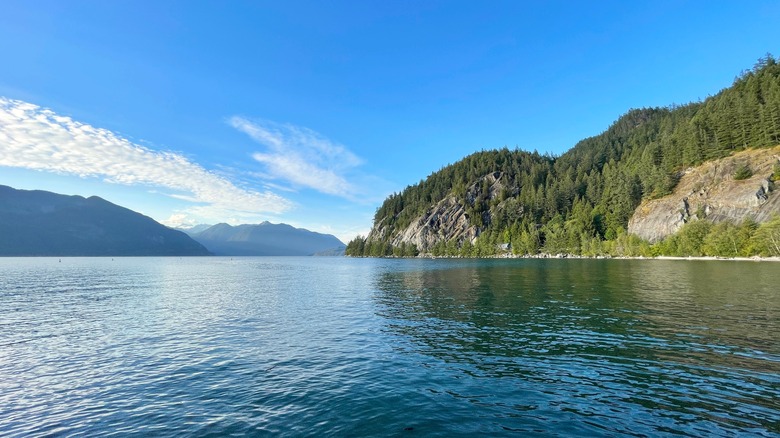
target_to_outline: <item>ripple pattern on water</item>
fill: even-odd
[[[562,436],[777,436],[780,432],[780,304],[780,265],[759,263],[565,260],[358,260],[333,258],[126,258],[0,259],[0,436],[138,436],[324,435],[328,436],[485,435]]]

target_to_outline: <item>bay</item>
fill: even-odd
[[[780,263],[638,260],[456,260],[313,258],[8,258],[0,259],[0,436],[263,436],[267,435],[368,436],[779,436],[780,425]]]

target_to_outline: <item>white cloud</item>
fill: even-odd
[[[184,210],[174,212],[166,219],[160,220],[159,222],[170,227],[184,228],[205,223],[209,224],[226,223],[233,225],[252,223],[259,223],[265,221],[283,221],[280,217],[268,213],[258,214],[222,208],[214,205],[199,206],[191,207]]]
[[[179,154],[163,151],[155,151],[131,142],[107,130],[93,127],[29,103],[0,97],[0,165],[75,175],[82,177],[96,177],[112,183],[127,185],[147,185],[165,188],[177,192],[167,195],[180,199],[197,203],[202,211],[220,212],[241,217],[261,213],[282,213],[293,207],[290,201],[269,191],[259,192],[240,188],[224,177],[207,170]]]
[[[310,188],[323,193],[349,198],[354,198],[358,191],[356,187],[346,179],[345,175],[351,169],[361,165],[363,161],[343,146],[327,139],[316,132],[309,129],[288,124],[283,124],[262,120],[250,120],[236,116],[229,120],[230,125],[246,134],[259,143],[267,147],[267,151],[254,153],[252,157],[257,161],[265,165],[265,174],[274,179],[279,179],[295,185]]]
[[[188,214],[184,213],[174,213],[167,219],[159,222],[170,227],[179,228],[190,228],[197,225],[197,221],[193,220]]]

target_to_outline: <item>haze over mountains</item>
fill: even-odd
[[[272,224],[267,221],[260,224],[248,224],[233,226],[223,223],[215,225],[201,231],[196,228],[188,232],[194,239],[203,245],[216,255],[235,256],[266,256],[270,255],[285,256],[334,255],[342,255],[345,245],[333,235],[317,233],[308,230],[295,228],[286,224]]]
[[[206,255],[255,256],[343,255],[345,245],[334,236],[317,233],[283,224],[231,225],[197,226],[187,230],[193,237],[182,231],[169,228],[146,216],[97,197],[70,196],[44,191],[19,190],[6,186],[0,187],[0,256],[202,256]]]

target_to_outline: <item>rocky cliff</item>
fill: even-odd
[[[464,196],[460,197],[453,195],[448,196],[420,215],[406,227],[393,233],[386,224],[381,222],[375,225],[369,235],[367,240],[384,241],[389,237],[390,243],[394,246],[399,246],[404,243],[413,244],[422,251],[427,251],[440,241],[448,242],[453,240],[459,244],[467,241],[474,243],[483,227],[478,227],[470,216],[467,207],[472,206],[479,201],[490,201],[497,198],[509,188],[504,182],[504,174],[500,172],[493,172],[483,177],[467,188]],[[486,225],[490,224],[491,216],[490,212],[485,212],[479,219],[479,223]],[[507,208],[506,203],[499,203],[497,209]]]
[[[715,222],[729,221],[738,223],[749,217],[759,223],[765,222],[771,218],[773,214],[780,214],[780,194],[772,179],[774,165],[780,165],[780,146],[768,149],[757,149],[740,152],[729,157],[709,162],[695,168],[690,168],[684,171],[677,186],[672,194],[661,198],[643,202],[635,211],[628,224],[628,232],[636,235],[651,242],[656,242],[677,231],[688,221],[699,218]],[[753,174],[745,179],[735,179],[739,171],[746,168]]]

